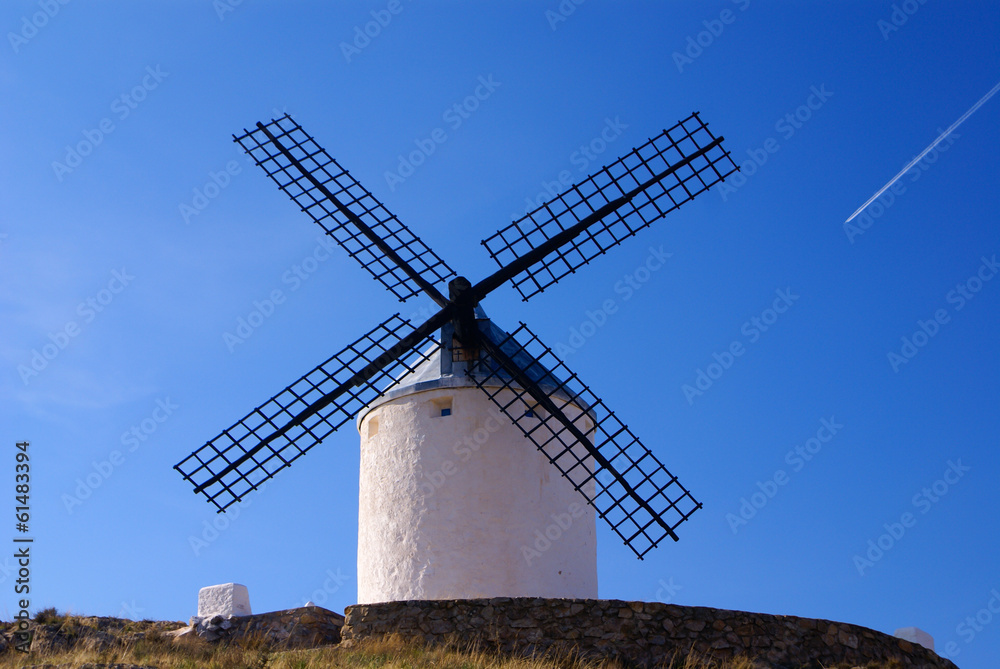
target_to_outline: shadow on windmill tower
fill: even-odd
[[[401,302],[423,292],[440,310],[419,326],[394,315],[308,373],[177,464],[175,468],[222,513],[346,423],[355,420],[361,439],[358,578],[358,602],[508,597],[597,598],[595,522],[599,515],[640,559],[667,538],[701,506],[690,493],[595,394],[522,323],[510,334],[489,320],[479,302],[509,281],[527,301],[730,175],[738,168],[696,112],[482,242],[500,269],[476,284],[460,277],[286,115],[234,138],[282,190]]]

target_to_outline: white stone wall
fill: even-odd
[[[412,599],[441,599],[516,596],[595,598],[597,594],[595,514],[585,500],[520,431],[474,386],[438,388],[406,394],[373,406],[360,422],[361,446],[358,566],[358,600],[359,604]],[[450,403],[451,416],[440,416],[441,408]],[[589,425],[589,418],[581,417],[578,422]]]

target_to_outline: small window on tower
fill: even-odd
[[[377,417],[371,417],[368,422],[368,437],[371,438],[378,434],[379,428],[379,423]]]
[[[452,400],[449,396],[445,398],[440,398],[431,400],[431,405],[432,409],[431,413],[432,417],[444,417],[452,415]]]

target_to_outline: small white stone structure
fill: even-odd
[[[584,499],[537,448],[466,376],[463,362],[452,363],[452,352],[446,349],[444,359],[438,353],[401,380],[400,385],[366,408],[356,419],[361,439],[358,561],[358,603],[363,604],[389,601],[503,597],[597,598],[595,513]],[[566,412],[586,433],[592,426],[591,419],[573,406]]]
[[[929,650],[934,651],[934,641],[932,636],[926,632],[916,627],[907,627],[898,629],[894,633],[895,637],[921,645]]]
[[[234,583],[223,584],[205,587],[200,589],[198,599],[198,618],[208,618],[218,615],[226,617],[235,616],[251,616],[251,610],[247,586]]]

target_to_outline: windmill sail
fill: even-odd
[[[360,409],[390,389],[405,372],[411,371],[431,355],[427,345],[439,346],[432,337],[421,337],[418,343],[408,343],[404,352],[391,350],[415,331],[398,313],[309,372],[204,445],[174,467],[222,512],[300,457],[356,415]]]
[[[447,302],[435,286],[456,273],[392,214],[299,126],[288,114],[267,124],[258,123],[256,129],[234,138],[275,183],[328,234],[402,302],[421,291],[429,293],[441,307]]]
[[[549,460],[635,553],[640,559],[668,536],[677,541],[675,529],[702,506],[691,494],[575,374],[522,323],[514,333],[494,342],[489,333],[482,333],[481,342],[489,355],[483,357],[469,369],[468,376]]]
[[[565,241],[547,245],[552,247],[510,279],[525,301],[539,293],[592,260],[724,179],[738,169],[721,142],[695,113],[523,217],[503,228],[482,243],[501,268],[509,267],[558,237],[568,237]]]

